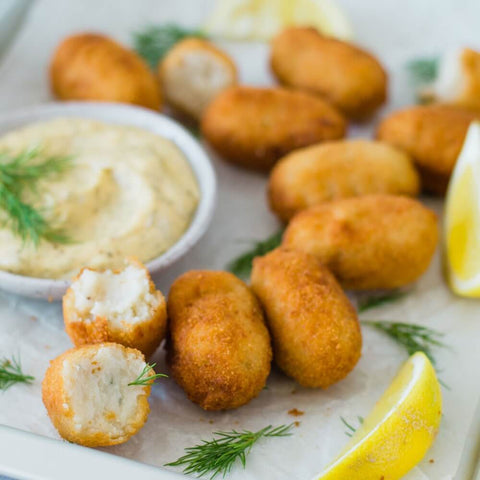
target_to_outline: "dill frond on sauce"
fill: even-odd
[[[5,214],[4,226],[9,227],[15,234],[21,238],[24,244],[30,242],[36,247],[42,239],[56,243],[67,243],[69,240],[65,233],[50,226],[40,210],[25,202],[22,198],[26,191],[36,192],[37,184],[39,180],[52,175],[62,173],[71,166],[71,157],[55,156],[43,157],[38,149],[32,149],[16,155],[10,155],[4,152],[0,154],[0,208]]]

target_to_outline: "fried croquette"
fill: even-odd
[[[435,251],[438,240],[437,218],[434,212],[425,207],[419,202],[409,197],[379,194],[342,199],[316,206],[301,212],[292,219],[284,234],[282,245],[288,248],[297,249],[313,255],[333,273],[344,288],[355,290],[382,289],[392,289],[404,286],[418,279],[427,269]]]
[[[320,34],[316,29],[307,27],[292,27],[284,30],[273,39],[271,47],[271,67],[277,78],[283,85],[308,91],[322,96],[351,119],[363,119],[372,115],[387,99],[387,75],[377,59],[365,51],[349,43]]]
[[[355,311],[333,275],[312,256],[301,252],[279,248],[262,257],[254,259],[251,280],[253,289],[265,310],[268,326],[272,336],[275,363],[288,375],[305,387],[320,387],[325,388],[343,379],[355,366],[361,355],[362,338],[358,320]]]
[[[268,194],[271,210],[287,223],[296,213],[309,207],[340,198],[376,193],[399,194],[413,196],[418,195],[420,180],[411,159],[407,154],[382,142],[359,140],[350,140],[346,141],[329,142],[295,151],[280,160],[271,172],[268,187]]]
[[[161,96],[159,83],[145,62],[134,52],[124,47],[106,36],[92,33],[84,33],[71,36],[62,41],[55,51],[50,67],[50,80],[52,90],[57,97],[63,100],[91,100],[130,103],[157,110],[161,107]]]
[[[141,263],[131,259],[122,270],[115,271],[109,270],[102,271],[86,268],[81,271],[63,297],[63,312],[66,331],[75,346],[106,342],[113,342],[140,350],[148,357],[154,352],[164,338],[166,331],[166,302],[161,292],[156,290],[148,271]]]
[[[127,385],[138,378],[146,366],[143,355],[140,351],[112,343],[105,343],[74,348],[67,351],[52,361],[45,375],[42,385],[43,402],[54,426],[64,439],[85,446],[94,447],[115,445],[125,442],[142,428],[149,414],[148,398],[150,394],[151,385]]]
[[[428,192],[442,196],[446,191],[450,177],[461,149],[469,126],[472,121],[480,119],[480,112],[470,111],[456,107],[441,105],[411,107],[395,112],[383,120],[377,129],[377,138],[393,145],[403,150],[412,156],[419,170],[421,176],[423,189]]]
[[[247,403],[261,392],[269,374],[272,355],[268,330],[265,325],[261,308],[257,300],[249,288],[239,279],[227,272],[204,271],[191,271],[184,274],[175,281],[171,288],[168,301],[169,335],[167,343],[167,359],[174,379],[183,388],[190,400],[196,403],[206,410],[220,410],[237,408]]]
[[[443,102],[475,110],[480,110],[480,52],[467,48],[447,53],[441,60],[438,69],[438,75],[434,82],[429,87],[423,88],[420,92],[420,99],[425,102]]]
[[[202,120],[202,131],[206,139],[220,155],[227,160],[248,168],[263,170],[269,170],[278,159],[295,149],[323,141],[341,138],[345,135],[346,123],[340,114],[323,100],[310,94],[277,88],[232,87],[219,94],[207,108]]]
[[[178,110],[188,115],[194,119],[199,121],[207,105],[222,91],[229,87],[237,84],[238,80],[237,69],[232,59],[224,52],[208,41],[196,38],[187,38],[173,47],[158,67],[158,71],[166,102]]]

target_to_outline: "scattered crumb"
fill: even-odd
[[[211,419],[210,421],[209,419],[209,424],[213,424],[214,422],[215,421]]]
[[[291,394],[296,394],[297,392],[294,388],[291,392]]]
[[[50,345],[45,345],[44,348],[48,350],[52,348]]]
[[[53,296],[49,295],[51,296],[48,296],[48,302],[51,303],[53,302]]]
[[[239,421],[235,421],[234,423],[235,425],[239,425]]]
[[[37,321],[38,319],[36,316],[32,315],[31,317],[30,315],[30,320],[33,321]]]
[[[297,409],[298,408],[294,408],[290,410],[289,409],[288,414],[296,417],[304,415],[305,412]]]
[[[434,462],[434,459],[430,459],[429,462],[431,464],[435,463]]]
[[[299,421],[295,421],[294,424],[295,427],[299,427],[300,423]]]

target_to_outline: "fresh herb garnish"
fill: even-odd
[[[147,386],[153,383],[157,379],[163,377],[168,378],[168,375],[162,374],[152,374],[150,373],[156,365],[156,363],[151,364],[151,365],[147,363],[143,369],[140,375],[133,381],[127,384],[130,386],[134,386],[138,385],[141,386]]]
[[[11,359],[3,358],[0,362],[0,390],[5,391],[13,385],[17,383],[22,383],[31,384],[35,378],[33,376],[24,374],[21,367],[20,360],[14,357]]]
[[[404,297],[408,292],[404,291],[395,291],[380,295],[373,295],[364,297],[360,297],[358,301],[358,309],[359,313],[363,312],[367,310],[381,306],[385,304],[391,303]]]
[[[433,82],[437,78],[439,66],[439,57],[431,57],[429,58],[421,58],[412,60],[407,63],[407,68],[411,78],[412,82],[416,85],[424,85]]]
[[[210,473],[210,480],[221,474],[225,477],[231,470],[237,459],[239,459],[244,469],[246,464],[246,457],[249,453],[253,445],[262,437],[282,437],[291,435],[290,431],[293,426],[293,424],[274,427],[270,425],[256,432],[245,430],[239,431],[233,430],[229,432],[213,432],[218,437],[210,441],[203,440],[201,444],[193,447],[185,448],[186,454],[174,462],[165,464],[168,466],[185,466],[182,473],[189,474],[195,473],[201,476]]]
[[[38,149],[32,149],[14,156],[4,153],[0,153],[0,209],[4,211],[7,217],[4,223],[10,227],[16,235],[20,237],[24,243],[32,242],[36,247],[41,239],[57,243],[65,243],[70,241],[62,231],[54,229],[47,223],[41,212],[22,200],[22,196],[25,191],[31,191],[35,192],[38,180],[50,175],[58,174],[66,170],[71,165],[71,157],[55,156],[39,159],[40,153]]]
[[[435,359],[431,350],[435,347],[447,347],[444,343],[439,340],[444,334],[424,326],[414,324],[398,322],[371,320],[361,320],[362,324],[370,326],[386,334],[398,344],[404,348],[410,356],[419,351],[423,352],[432,362],[435,366]]]
[[[174,45],[185,38],[189,37],[206,38],[206,34],[197,29],[188,29],[172,23],[163,25],[152,25],[148,26],[141,31],[134,33],[133,38],[134,48],[140,56],[142,56],[153,69],[157,68],[158,63]]]
[[[273,250],[281,245],[282,239],[283,231],[279,231],[265,240],[255,243],[252,249],[242,254],[233,260],[227,265],[227,269],[234,274],[241,278],[247,278],[251,272],[253,259],[258,256],[262,256]]]
[[[347,436],[352,437],[358,428],[359,427],[356,428],[354,427],[349,423],[347,421],[344,417],[340,417],[340,418],[342,422],[347,428],[348,430],[344,432]],[[364,421],[364,418],[360,416],[357,416],[358,421],[360,425],[362,425]]]

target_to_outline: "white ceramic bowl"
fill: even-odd
[[[201,196],[195,215],[189,227],[180,239],[167,251],[147,264],[149,271],[154,274],[171,265],[189,250],[202,236],[210,223],[215,204],[216,188],[216,180],[214,171],[209,159],[202,147],[189,132],[176,122],[165,116],[143,108],[120,104],[93,102],[63,102],[30,107],[6,113],[0,114],[0,135],[17,128],[32,123],[62,117],[81,117],[116,124],[129,125],[142,128],[167,138],[174,142],[184,154],[192,169],[198,182]],[[62,297],[69,285],[70,281],[29,277],[15,274],[0,270],[0,288],[13,293],[31,297],[58,300]]]

